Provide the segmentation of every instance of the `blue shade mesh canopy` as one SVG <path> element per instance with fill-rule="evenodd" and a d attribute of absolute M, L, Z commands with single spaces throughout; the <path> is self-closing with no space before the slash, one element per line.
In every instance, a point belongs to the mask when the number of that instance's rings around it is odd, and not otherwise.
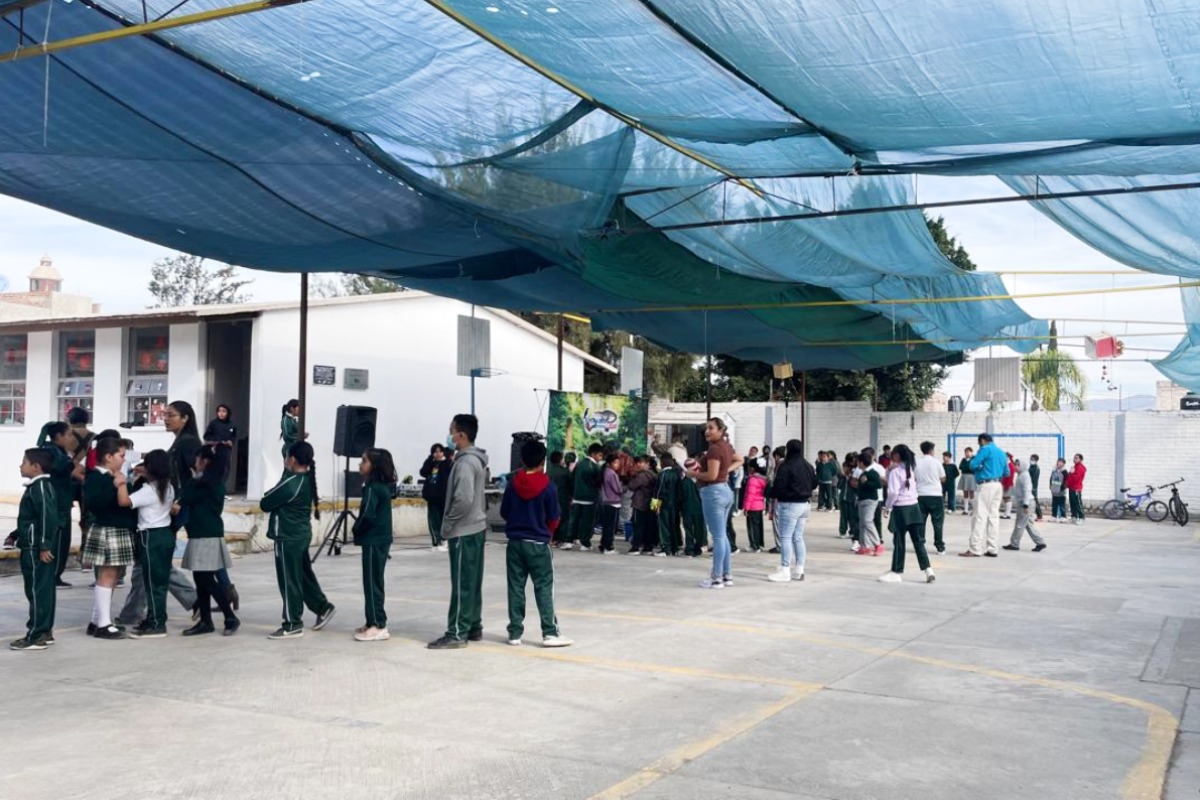
<path fill-rule="evenodd" d="M 258 269 L 366 272 L 434 292 L 510 309 L 589 312 L 599 327 L 629 329 L 675 349 L 849 370 L 910 360 L 948 359 L 964 349 L 998 341 L 1029 352 L 1048 331 L 1011 301 L 999 277 L 961 272 L 941 255 L 916 210 L 808 220 L 774 217 L 914 204 L 913 174 L 997 175 L 1022 192 L 1188 181 L 1200 174 L 1200 5 L 1181 0 L 1132 5 L 1121 0 L 805 0 L 612 0 L 608 2 L 468 0 L 318 0 L 0 64 L 0 191 L 181 250 Z M 1200 271 L 1190 230 L 1195 192 L 1039 202 L 1038 208 L 1080 238 L 1134 267 L 1188 278 Z M 0 0 L 0 50 L 7 51 L 172 16 L 228 7 L 228 0 L 27 2 Z M 749 217 L 765 221 L 739 225 L 712 224 Z"/>

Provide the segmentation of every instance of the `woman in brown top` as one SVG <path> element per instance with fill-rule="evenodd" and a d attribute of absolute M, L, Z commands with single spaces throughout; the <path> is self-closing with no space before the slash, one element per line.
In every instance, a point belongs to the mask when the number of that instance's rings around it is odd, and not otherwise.
<path fill-rule="evenodd" d="M 701 583 L 701 587 L 718 589 L 733 585 L 731 573 L 731 554 L 729 541 L 726 532 L 726 522 L 734 500 L 734 494 L 728 483 L 728 475 L 743 463 L 742 457 L 736 454 L 726 437 L 726 426 L 723 420 L 715 417 L 706 422 L 705 437 L 709 444 L 708 450 L 698 459 L 698 468 L 689 474 L 698 483 L 704 517 L 712 542 L 712 571 L 710 577 Z"/>

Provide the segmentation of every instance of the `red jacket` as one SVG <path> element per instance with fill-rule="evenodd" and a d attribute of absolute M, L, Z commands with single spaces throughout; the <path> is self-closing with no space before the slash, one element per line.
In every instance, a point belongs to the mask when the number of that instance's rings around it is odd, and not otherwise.
<path fill-rule="evenodd" d="M 1086 468 L 1082 462 L 1073 465 L 1075 466 L 1067 474 L 1064 481 L 1064 487 L 1069 490 L 1082 494 L 1084 480 L 1086 473 Z"/>
<path fill-rule="evenodd" d="M 1014 461 L 1010 458 L 1007 465 L 1005 475 L 999 480 L 1003 489 L 1010 489 L 1014 486 L 1016 472 Z"/>
<path fill-rule="evenodd" d="M 765 494 L 767 482 L 764 476 L 757 473 L 749 477 L 746 486 L 743 507 L 745 511 L 763 511 L 765 508 Z"/>

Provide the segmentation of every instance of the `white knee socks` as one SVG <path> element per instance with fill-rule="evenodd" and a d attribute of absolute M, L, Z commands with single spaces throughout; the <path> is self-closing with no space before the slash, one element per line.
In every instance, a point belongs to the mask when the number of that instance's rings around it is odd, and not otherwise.
<path fill-rule="evenodd" d="M 111 605 L 113 590 L 111 587 L 102 587 L 98 583 L 94 588 L 94 598 L 93 621 L 99 628 L 104 628 L 112 625 L 111 614 Z"/>

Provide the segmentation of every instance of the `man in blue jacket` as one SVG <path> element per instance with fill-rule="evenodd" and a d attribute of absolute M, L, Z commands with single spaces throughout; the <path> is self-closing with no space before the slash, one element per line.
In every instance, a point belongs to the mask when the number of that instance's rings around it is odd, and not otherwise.
<path fill-rule="evenodd" d="M 523 635 L 526 604 L 526 582 L 532 579 L 536 604 L 539 610 L 544 647 L 563 647 L 572 644 L 571 640 L 561 635 L 553 607 L 554 583 L 550 541 L 561 520 L 561 512 L 555 487 L 544 469 L 546 448 L 540 441 L 530 440 L 521 445 L 521 461 L 524 469 L 517 471 L 506 488 L 501 502 L 501 516 L 505 519 L 507 536 L 508 640 L 508 645 L 519 646 Z"/>
<path fill-rule="evenodd" d="M 976 497 L 968 549 L 959 555 L 963 557 L 998 557 L 999 540 L 1000 504 L 1004 492 L 999 480 L 1006 476 L 1008 471 L 1008 460 L 1004 452 L 993 443 L 993 437 L 986 432 L 977 437 L 980 448 L 970 462 L 977 484 Z"/>

